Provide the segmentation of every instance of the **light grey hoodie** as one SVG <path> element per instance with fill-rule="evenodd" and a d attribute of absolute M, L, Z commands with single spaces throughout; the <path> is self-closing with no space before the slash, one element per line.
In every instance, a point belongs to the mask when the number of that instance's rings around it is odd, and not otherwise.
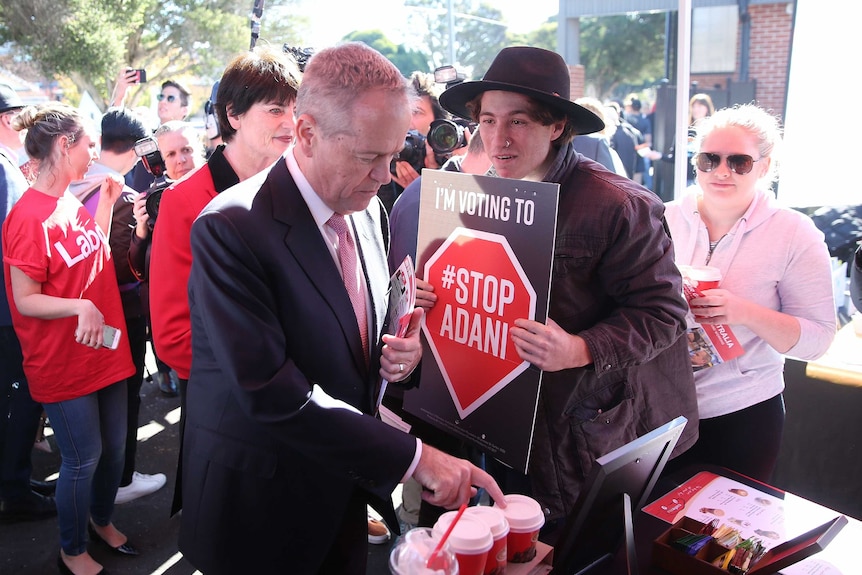
<path fill-rule="evenodd" d="M 797 317 L 801 327 L 801 337 L 786 355 L 805 360 L 816 359 L 826 352 L 836 332 L 836 313 L 833 294 L 830 258 L 823 234 L 805 214 L 779 205 L 772 192 L 759 190 L 747 211 L 715 248 L 709 264 L 721 269 L 722 279 L 720 287 L 758 304 Z M 743 325 L 731 325 L 745 352 L 741 357 L 694 373 L 701 418 L 716 417 L 745 408 L 775 396 L 784 390 L 783 355 Z M 698 212 L 697 200 L 702 191 L 692 186 L 684 198 L 667 203 L 666 216 L 671 232 L 678 265 L 704 265 L 709 251 L 708 231 Z"/>

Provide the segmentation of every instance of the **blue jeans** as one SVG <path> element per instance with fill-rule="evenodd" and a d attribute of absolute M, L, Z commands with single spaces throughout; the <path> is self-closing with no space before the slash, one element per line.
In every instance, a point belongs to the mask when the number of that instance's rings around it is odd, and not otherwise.
<path fill-rule="evenodd" d="M 44 404 L 62 459 L 55 495 L 58 514 L 61 547 L 67 555 L 78 555 L 86 551 L 87 539 L 87 522 L 89 517 L 101 527 L 110 523 L 117 491 L 123 469 L 127 419 L 127 386 L 125 379 L 88 395 L 65 401 Z"/>

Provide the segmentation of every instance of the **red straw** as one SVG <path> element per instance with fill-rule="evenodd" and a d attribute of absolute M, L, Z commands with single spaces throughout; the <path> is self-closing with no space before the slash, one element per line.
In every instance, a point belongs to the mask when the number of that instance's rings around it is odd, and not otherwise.
<path fill-rule="evenodd" d="M 439 554 L 456 524 L 467 508 L 467 504 L 465 503 L 460 506 L 458 511 L 449 526 L 446 530 L 435 548 L 429 557 L 426 563 L 426 567 L 430 569 L 442 569 L 446 566 L 440 564 L 439 558 Z"/>

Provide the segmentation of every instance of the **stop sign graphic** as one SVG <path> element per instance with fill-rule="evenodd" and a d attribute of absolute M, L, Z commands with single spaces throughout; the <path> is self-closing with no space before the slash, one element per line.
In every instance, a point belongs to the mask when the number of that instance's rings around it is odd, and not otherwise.
<path fill-rule="evenodd" d="M 433 309 L 425 315 L 422 328 L 461 418 L 466 417 L 529 367 L 529 363 L 520 359 L 508 333 L 517 318 L 535 319 L 536 293 L 505 237 L 501 235 L 458 227 L 425 264 L 425 278 L 434 285 L 438 299 Z"/>

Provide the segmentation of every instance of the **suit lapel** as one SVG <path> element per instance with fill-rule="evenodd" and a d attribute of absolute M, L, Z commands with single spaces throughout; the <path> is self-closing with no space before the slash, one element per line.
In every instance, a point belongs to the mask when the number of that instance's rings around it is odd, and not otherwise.
<path fill-rule="evenodd" d="M 382 205 L 375 198 L 366 210 L 352 215 L 355 236 L 358 240 L 360 256 L 371 301 L 373 324 L 369 339 L 371 360 L 370 365 L 372 385 L 369 386 L 369 401 L 375 413 L 381 382 L 379 372 L 382 342 L 380 338 L 388 310 L 389 277 L 388 262 L 381 232 L 382 226 L 381 218 L 385 217 Z"/>
<path fill-rule="evenodd" d="M 386 260 L 386 254 L 379 232 L 381 224 L 379 217 L 375 217 L 373 210 L 378 208 L 376 202 L 372 202 L 367 210 L 355 213 L 351 217 L 354 228 L 354 235 L 358 241 L 359 255 L 371 301 L 373 325 L 369 340 L 376 346 L 379 340 L 384 323 L 388 302 L 386 295 L 389 279 L 388 268 L 385 264 Z M 372 357 L 376 350 L 372 349 Z"/>
<path fill-rule="evenodd" d="M 318 227 L 287 168 L 285 161 L 279 161 L 272 169 L 264 184 L 272 198 L 273 218 L 287 225 L 288 229 L 284 239 L 287 248 L 308 276 L 311 289 L 317 290 L 326 302 L 341 327 L 343 337 L 349 348 L 360 373 L 366 374 L 369 368 L 362 349 L 361 338 L 352 305 L 336 265 Z M 366 247 L 367 237 L 357 234 L 360 246 L 360 261 Z M 373 346 L 371 350 L 372 358 L 377 350 Z M 362 265 L 364 270 L 368 267 L 363 260 Z M 374 339 L 369 337 L 369 342 L 373 345 Z M 371 284 L 367 284 L 372 295 Z"/>

